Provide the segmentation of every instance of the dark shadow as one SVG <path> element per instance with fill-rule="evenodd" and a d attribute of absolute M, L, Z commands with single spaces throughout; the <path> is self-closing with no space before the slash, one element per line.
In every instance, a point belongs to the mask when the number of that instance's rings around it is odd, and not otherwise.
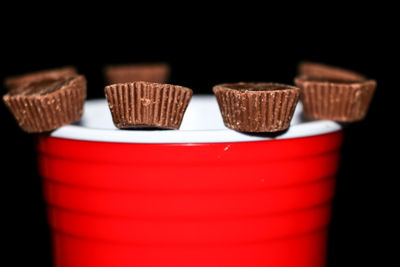
<path fill-rule="evenodd" d="M 70 124 L 73 125 L 78 126 L 82 126 L 82 120 L 80 120 L 78 121 Z"/>
<path fill-rule="evenodd" d="M 139 130 L 154 131 L 165 130 L 175 130 L 173 129 L 163 127 L 147 126 L 134 126 L 135 127 L 118 128 L 121 130 L 126 130 L 130 131 Z"/>
<path fill-rule="evenodd" d="M 311 119 L 305 116 L 303 112 L 301 112 L 300 117 L 300 121 L 298 122 L 303 123 L 305 123 L 313 121 L 316 121 L 313 119 Z"/>
<path fill-rule="evenodd" d="M 340 124 L 343 129 L 345 129 L 350 128 L 348 127 L 355 125 L 353 124 L 358 122 L 336 122 Z"/>
<path fill-rule="evenodd" d="M 287 132 L 288 130 L 287 128 L 286 130 L 275 132 L 256 133 L 246 132 L 240 132 L 242 133 L 250 136 L 259 137 L 271 138 L 275 138 Z"/>
<path fill-rule="evenodd" d="M 128 126 L 123 128 L 119 128 L 119 130 L 129 130 L 127 131 L 136 130 L 144 130 L 148 131 L 165 130 L 174 130 L 174 129 L 162 127 L 150 126 L 143 125 L 140 125 L 136 126 Z M 79 121 L 72 123 L 69 125 L 79 126 L 83 126 L 84 124 L 83 120 L 79 120 Z"/>

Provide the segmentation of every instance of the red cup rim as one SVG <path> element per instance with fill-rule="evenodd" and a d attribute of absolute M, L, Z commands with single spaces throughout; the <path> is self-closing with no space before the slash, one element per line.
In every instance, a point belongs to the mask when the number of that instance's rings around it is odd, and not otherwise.
<path fill-rule="evenodd" d="M 76 140 L 107 142 L 130 143 L 211 143 L 244 142 L 261 141 L 285 139 L 304 137 L 326 134 L 342 130 L 341 125 L 332 121 L 324 120 L 306 121 L 302 115 L 302 107 L 301 103 L 298 104 L 289 129 L 285 132 L 279 135 L 262 135 L 246 134 L 229 129 L 224 126 L 217 102 L 213 95 L 200 95 L 192 97 L 179 130 L 119 130 L 113 125 L 112 118 L 107 103 L 105 99 L 90 100 L 86 102 L 82 119 L 77 123 L 61 127 L 49 134 L 53 137 Z"/>

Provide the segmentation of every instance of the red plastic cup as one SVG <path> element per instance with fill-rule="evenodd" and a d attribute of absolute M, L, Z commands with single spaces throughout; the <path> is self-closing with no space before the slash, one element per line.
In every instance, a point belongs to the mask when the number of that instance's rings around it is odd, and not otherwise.
<path fill-rule="evenodd" d="M 48 211 L 48 218 L 52 231 L 55 267 L 79 266 L 114 267 L 130 266 L 141 267 L 162 266 L 166 267 L 227 266 L 286 266 L 313 267 L 324 266 L 326 259 L 327 227 L 330 221 L 332 200 L 342 138 L 342 131 L 338 124 L 328 121 L 301 122 L 300 107 L 296 111 L 291 128 L 281 136 L 275 137 L 243 134 L 224 128 L 215 99 L 208 97 L 193 97 L 180 131 L 131 131 L 114 129 L 105 101 L 90 101 L 86 104 L 85 113 L 81 125 L 72 125 L 63 127 L 49 135 L 41 136 L 38 141 L 39 164 Z"/>

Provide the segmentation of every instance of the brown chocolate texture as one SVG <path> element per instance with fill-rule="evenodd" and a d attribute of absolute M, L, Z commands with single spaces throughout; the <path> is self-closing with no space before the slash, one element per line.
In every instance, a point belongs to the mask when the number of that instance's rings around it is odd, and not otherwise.
<path fill-rule="evenodd" d="M 301 90 L 300 98 L 303 105 L 303 112 L 306 117 L 313 119 L 321 119 L 332 120 L 340 122 L 352 122 L 361 120 L 365 117 L 374 93 L 377 84 L 375 80 L 371 80 L 362 75 L 352 71 L 322 64 L 309 62 L 302 62 L 299 66 L 299 75 L 295 79 L 295 83 Z"/>
<path fill-rule="evenodd" d="M 118 128 L 134 128 L 153 127 L 167 129 L 179 129 L 185 112 L 193 93 L 191 89 L 184 87 L 175 85 L 154 83 L 139 81 L 128 83 L 116 84 L 105 87 L 105 94 L 111 111 L 114 124 Z"/>
<path fill-rule="evenodd" d="M 106 78 L 107 84 L 111 85 L 112 84 L 132 82 L 139 81 L 144 81 L 158 83 L 165 83 L 168 81 L 170 70 L 169 65 L 165 63 L 150 63 L 146 64 L 136 64 L 118 65 L 114 65 L 108 66 L 104 69 L 104 73 Z"/>
<path fill-rule="evenodd" d="M 274 83 L 240 83 L 215 85 L 212 90 L 216 96 L 225 126 L 238 131 L 258 133 L 263 132 L 276 132 L 285 130 L 289 127 L 299 96 L 299 88 L 287 85 Z"/>
<path fill-rule="evenodd" d="M 323 81 L 342 82 L 356 82 L 366 80 L 366 77 L 356 72 L 344 69 L 319 63 L 309 62 L 301 62 L 298 67 L 298 75 L 310 79 Z"/>
<path fill-rule="evenodd" d="M 24 87 L 33 82 L 36 82 L 44 80 L 55 80 L 61 78 L 66 78 L 73 77 L 78 75 L 76 69 L 70 66 L 60 68 L 40 71 L 26 74 L 18 76 L 10 77 L 6 78 L 4 83 L 7 88 L 11 91 L 17 88 Z"/>
<path fill-rule="evenodd" d="M 20 127 L 25 131 L 31 133 L 37 133 L 50 131 L 58 128 L 64 125 L 78 121 L 81 117 L 83 112 L 83 107 L 86 97 L 86 80 L 84 76 L 81 75 L 73 77 L 42 80 L 35 82 L 31 82 L 24 87 L 20 87 L 10 92 L 3 96 L 3 100 L 16 119 Z"/>

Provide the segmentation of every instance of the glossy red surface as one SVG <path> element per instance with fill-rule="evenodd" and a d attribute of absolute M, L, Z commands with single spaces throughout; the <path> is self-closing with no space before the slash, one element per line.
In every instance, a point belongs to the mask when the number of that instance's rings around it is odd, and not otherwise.
<path fill-rule="evenodd" d="M 330 219 L 331 201 L 334 194 L 335 175 L 339 162 L 339 151 L 342 141 L 342 131 L 311 137 L 251 142 L 195 144 L 144 144 L 79 141 L 43 136 L 38 139 L 39 164 L 42 177 L 50 224 L 53 232 L 55 266 L 139 266 L 298 266 L 324 266 L 325 262 L 327 225 Z"/>

